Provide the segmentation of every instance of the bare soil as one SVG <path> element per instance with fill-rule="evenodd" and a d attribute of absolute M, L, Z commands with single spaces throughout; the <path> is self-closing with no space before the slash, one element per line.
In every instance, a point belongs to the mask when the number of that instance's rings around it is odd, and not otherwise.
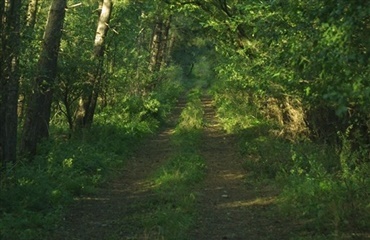
<path fill-rule="evenodd" d="M 207 173 L 205 180 L 197 189 L 199 200 L 197 204 L 199 215 L 195 227 L 189 234 L 188 239 L 201 240 L 232 239 L 288 239 L 287 225 L 275 215 L 275 207 L 274 202 L 278 192 L 267 185 L 258 189 L 246 184 L 246 173 L 243 169 L 242 165 L 244 158 L 238 154 L 237 140 L 235 136 L 226 134 L 219 125 L 210 98 L 206 97 L 202 99 L 205 112 L 206 125 L 202 139 L 201 154 L 206 159 Z M 186 101 L 181 100 L 169 124 L 156 135 L 144 142 L 137 153 L 129 160 L 117 178 L 101 187 L 94 195 L 77 198 L 55 235 L 52 239 L 64 239 L 72 240 L 97 239 L 101 240 L 110 239 L 151 239 L 142 234 L 133 233 L 135 227 L 131 226 L 130 219 L 124 216 L 133 216 L 135 211 L 141 211 L 130 206 L 151 197 L 148 179 L 156 170 L 162 166 L 172 153 L 170 142 L 170 135 L 176 125 L 177 119 Z"/>

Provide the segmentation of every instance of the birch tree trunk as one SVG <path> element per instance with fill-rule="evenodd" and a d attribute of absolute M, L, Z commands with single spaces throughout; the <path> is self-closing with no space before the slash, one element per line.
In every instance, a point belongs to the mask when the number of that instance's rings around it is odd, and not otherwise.
<path fill-rule="evenodd" d="M 109 27 L 109 23 L 112 11 L 113 4 L 111 0 L 103 0 L 101 6 L 101 10 L 98 22 L 97 27 L 94 43 L 93 54 L 92 58 L 95 63 L 95 68 L 94 72 L 90 73 L 88 77 L 89 77 L 85 91 L 79 101 L 79 105 L 77 110 L 75 114 L 75 131 L 84 128 L 89 128 L 92 124 L 98 97 L 101 90 L 103 70 L 104 52 L 105 44 L 105 40 Z"/>
<path fill-rule="evenodd" d="M 162 48 L 161 50 L 162 45 L 163 31 L 163 21 L 162 19 L 158 19 L 155 24 L 153 31 L 151 46 L 150 50 L 151 55 L 150 60 L 149 70 L 152 72 L 156 72 L 160 70 L 161 64 L 161 54 Z"/>
<path fill-rule="evenodd" d="M 17 113 L 18 93 L 19 85 L 19 60 L 20 38 L 20 18 L 21 0 L 7 0 L 2 3 L 0 8 L 1 20 L 1 47 L 0 58 L 1 64 L 0 68 L 1 72 L 0 79 L 1 84 L 0 97 L 0 162 L 9 163 L 14 163 L 16 160 L 17 138 L 17 124 L 18 120 Z"/>
<path fill-rule="evenodd" d="M 163 38 L 162 36 L 161 50 L 162 48 L 161 55 L 161 67 L 165 67 L 169 58 L 170 52 L 169 53 L 170 47 L 170 41 L 171 39 L 170 34 L 171 20 L 171 16 L 169 17 L 164 22 L 162 32 Z"/>
<path fill-rule="evenodd" d="M 4 30 L 5 14 L 4 10 L 5 6 L 5 1 L 0 1 L 0 41 L 1 45 L 0 52 L 0 73 L 2 73 L 0 76 L 0 165 L 2 165 L 4 158 L 4 152 L 3 147 L 5 139 L 5 116 L 6 96 L 5 98 L 6 89 L 5 78 L 3 73 L 5 72 L 4 61 L 5 61 L 4 56 L 4 50 L 6 49 L 5 32 Z"/>
<path fill-rule="evenodd" d="M 167 64 L 168 52 L 170 37 L 170 33 L 171 17 L 167 17 L 165 20 L 162 16 L 159 16 L 155 24 L 153 31 L 150 49 L 150 57 L 149 70 L 153 73 L 158 72 Z M 158 84 L 160 80 L 154 73 L 153 75 L 153 79 L 148 87 L 149 91 L 153 90 Z"/>
<path fill-rule="evenodd" d="M 170 34 L 171 16 L 164 20 L 161 16 L 155 24 L 151 43 L 151 53 L 149 69 L 150 71 L 155 72 L 160 71 L 160 70 L 167 62 L 169 42 L 170 40 Z"/>
<path fill-rule="evenodd" d="M 38 6 L 39 0 L 30 0 L 28 5 L 27 14 L 27 26 L 31 29 L 35 28 L 34 27 L 36 22 L 36 18 Z"/>
<path fill-rule="evenodd" d="M 66 2 L 68 0 L 53 0 L 49 12 L 43 39 L 41 53 L 38 61 L 37 70 L 37 75 L 35 79 L 34 87 L 32 95 L 30 97 L 26 111 L 26 115 L 25 120 L 21 145 L 21 153 L 27 154 L 31 157 L 36 154 L 36 148 L 41 139 L 49 137 L 49 125 L 53 92 L 57 71 L 57 62 L 65 14 Z"/>

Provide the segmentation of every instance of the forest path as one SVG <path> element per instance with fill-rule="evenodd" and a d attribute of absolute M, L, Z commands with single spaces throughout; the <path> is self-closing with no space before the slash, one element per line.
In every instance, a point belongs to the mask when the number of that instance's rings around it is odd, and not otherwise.
<path fill-rule="evenodd" d="M 161 129 L 159 133 L 144 141 L 138 150 L 131 159 L 128 159 L 124 167 L 117 178 L 100 187 L 97 192 L 91 196 L 78 198 L 68 212 L 61 226 L 52 239 L 67 240 L 83 240 L 132 239 L 136 239 L 136 236 L 130 236 L 135 231 L 132 231 L 133 226 L 128 225 L 130 220 L 125 217 L 130 216 L 134 216 L 136 210 L 131 207 L 139 202 L 144 201 L 153 194 L 150 190 L 150 181 L 148 180 L 153 173 L 164 164 L 167 159 L 171 156 L 172 152 L 170 141 L 171 134 L 176 126 L 178 118 L 186 104 L 186 99 L 180 99 L 166 126 Z"/>
<path fill-rule="evenodd" d="M 201 141 L 200 154 L 204 157 L 207 171 L 205 179 L 195 189 L 199 197 L 197 204 L 198 218 L 195 226 L 184 239 L 197 240 L 206 240 L 231 239 L 235 240 L 276 239 L 288 239 L 288 231 L 285 223 L 273 214 L 274 203 L 277 192 L 268 186 L 258 189 L 254 186 L 246 183 L 246 173 L 242 166 L 244 159 L 239 153 L 238 148 L 237 137 L 224 132 L 218 122 L 211 97 L 202 97 L 205 125 Z M 156 135 L 145 141 L 135 155 L 128 160 L 118 178 L 104 185 L 92 196 L 78 198 L 72 207 L 55 235 L 52 239 L 75 240 L 95 239 L 99 240 L 120 239 L 125 240 L 132 239 L 154 239 L 145 235 L 145 231 L 138 238 L 137 231 L 141 223 L 135 223 L 135 215 L 140 209 L 140 205 L 152 197 L 153 193 L 150 189 L 150 176 L 163 165 L 174 154 L 171 145 L 170 139 L 180 113 L 186 104 L 186 100 L 180 100 L 168 125 Z"/>
<path fill-rule="evenodd" d="M 222 239 L 245 240 L 249 239 L 253 240 L 260 239 L 288 239 L 288 233 L 286 229 L 286 224 L 281 221 L 274 213 L 274 202 L 278 192 L 269 186 L 261 186 L 258 190 L 255 186 L 246 184 L 246 172 L 241 164 L 245 161 L 239 153 L 238 148 L 237 137 L 226 133 L 219 124 L 213 107 L 211 98 L 207 97 L 202 98 L 205 114 L 205 125 L 200 154 L 205 158 L 207 169 L 207 174 L 203 184 L 198 191 L 201 197 L 198 203 L 199 215 L 197 226 L 191 234 L 191 239 L 198 240 L 213 240 Z"/>

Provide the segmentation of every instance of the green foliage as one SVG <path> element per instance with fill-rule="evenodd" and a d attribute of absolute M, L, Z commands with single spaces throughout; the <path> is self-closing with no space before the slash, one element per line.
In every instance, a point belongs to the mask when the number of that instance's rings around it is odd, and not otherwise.
<path fill-rule="evenodd" d="M 71 199 L 67 192 L 60 193 L 60 185 L 54 180 L 53 176 L 48 174 L 47 169 L 36 166 L 21 166 L 10 172 L 7 178 L 3 177 L 1 183 L 2 190 L 0 193 L 0 207 L 1 211 L 0 220 L 0 239 L 37 239 L 44 238 L 49 230 L 53 228 L 56 221 L 61 204 L 66 204 L 68 198 L 70 201 Z"/>
<path fill-rule="evenodd" d="M 295 99 L 305 106 L 306 122 L 313 132 L 323 138 L 345 129 L 357 119 L 358 124 L 355 128 L 364 129 L 368 122 L 368 115 L 364 109 L 368 108 L 366 100 L 369 96 L 368 83 L 369 70 L 367 61 L 369 49 L 368 39 L 369 13 L 369 3 L 361 3 L 345 1 L 323 3 L 319 1 L 306 2 L 302 1 L 262 1 L 246 3 L 229 3 L 229 18 L 215 14 L 206 21 L 205 25 L 221 37 L 214 38 L 218 55 L 217 59 L 219 63 L 216 68 L 217 75 L 222 82 L 221 87 L 234 91 L 247 93 L 254 96 L 251 103 L 262 109 L 268 104 L 268 100 L 272 98 L 281 102 L 287 97 Z M 338 127 L 330 132 L 325 131 L 328 124 L 317 114 L 328 115 L 322 111 L 318 113 L 316 109 L 324 109 L 328 112 L 335 112 L 337 116 L 333 124 Z M 231 40 L 226 37 L 230 35 Z"/>
<path fill-rule="evenodd" d="M 168 116 L 172 112 L 172 108 L 175 104 L 178 98 L 184 91 L 184 87 L 181 83 L 183 79 L 182 70 L 179 66 L 169 66 L 160 72 L 162 80 L 153 92 L 153 98 L 160 103 L 160 107 L 158 107 L 158 111 L 156 112 L 155 116 L 159 121 L 165 122 Z"/>
<path fill-rule="evenodd" d="M 50 138 L 39 146 L 38 153 L 33 162 L 21 161 L 13 168 L 1 175 L 0 210 L 0 239 L 48 239 L 48 233 L 54 229 L 68 204 L 72 203 L 74 197 L 89 193 L 98 185 L 115 175 L 116 169 L 121 167 L 128 155 L 135 149 L 142 138 L 156 131 L 161 121 L 166 119 L 177 98 L 183 90 L 181 83 L 183 75 L 179 67 L 170 65 L 154 76 L 148 71 L 149 55 L 146 48 L 151 38 L 150 30 L 153 19 L 142 17 L 148 14 L 156 4 L 145 4 L 137 2 L 117 2 L 111 19 L 109 33 L 106 39 L 105 58 L 103 65 L 102 83 L 99 87 L 100 93 L 93 126 L 80 132 L 72 134 L 68 128 L 72 127 L 79 96 L 90 87 L 90 76 L 96 69 L 92 58 L 97 17 L 96 10 L 98 6 L 97 2 L 89 1 L 85 3 L 69 8 L 66 16 L 58 66 L 58 83 L 54 88 L 54 98 L 50 131 Z M 50 2 L 41 2 L 39 16 L 35 29 L 27 29 L 24 34 L 23 51 L 20 60 L 22 64 L 22 92 L 27 98 L 32 90 L 31 81 L 35 68 L 48 6 Z M 150 86 L 154 80 L 159 80 L 155 87 Z"/>
<path fill-rule="evenodd" d="M 212 86 L 221 122 L 227 132 L 240 134 L 241 148 L 246 157 L 245 168 L 257 177 L 277 178 L 287 184 L 281 202 L 289 205 L 295 214 L 311 221 L 312 228 L 339 237 L 341 233 L 365 229 L 368 224 L 368 191 L 369 125 L 370 89 L 369 50 L 370 2 L 349 0 L 327 1 L 276 0 L 272 1 L 220 1 L 210 0 L 182 3 L 178 1 L 121 1 L 116 1 L 107 36 L 97 113 L 94 117 L 95 123 L 91 130 L 69 138 L 65 116 L 71 129 L 78 99 L 90 86 L 90 74 L 96 70 L 91 58 L 97 18 L 97 2 L 91 1 L 68 8 L 59 57 L 58 83 L 54 88 L 55 98 L 52 111 L 51 140 L 42 144 L 34 163 L 20 162 L 1 176 L 0 209 L 0 238 L 41 239 L 54 226 L 55 217 L 74 196 L 88 191 L 105 179 L 108 171 L 122 164 L 122 158 L 135 146 L 135 142 L 146 134 L 153 131 L 167 118 L 177 97 L 187 88 Z M 200 105 L 200 90 L 193 90 L 189 96 L 189 103 L 182 114 L 173 139 L 174 145 L 182 155 L 171 160 L 158 181 L 158 193 L 172 182 L 181 182 L 173 192 L 186 202 L 193 202 L 193 196 L 181 194 L 187 190 L 188 179 L 196 179 L 202 167 L 196 151 L 199 140 L 203 111 Z M 36 24 L 33 29 L 22 22 L 22 46 L 20 58 L 21 94 L 27 100 L 32 87 L 45 22 L 50 1 L 40 1 Z M 148 70 L 153 23 L 160 18 L 172 16 L 172 31 L 176 36 L 170 53 L 172 62 L 155 74 Z M 302 144 L 293 138 L 286 141 L 284 132 L 293 120 L 286 106 L 292 102 L 301 104 L 291 108 L 304 116 L 298 119 L 311 130 L 311 135 L 324 141 L 334 137 L 339 149 L 336 153 L 329 147 L 306 142 Z M 177 212 L 169 205 L 165 205 L 155 218 L 161 223 Z M 177 226 L 170 225 L 166 230 L 160 229 L 158 238 Z M 19 107 L 22 122 L 24 102 Z M 25 16 L 26 2 L 21 13 Z M 171 197 L 168 202 L 177 200 Z"/>
<path fill-rule="evenodd" d="M 162 80 L 158 86 L 149 93 L 141 92 L 131 92 L 131 89 L 115 89 L 116 98 L 103 108 L 99 109 L 99 112 L 96 117 L 97 121 L 106 124 L 129 124 L 133 125 L 133 129 L 137 128 L 134 126 L 141 126 L 145 128 L 144 125 L 149 124 L 147 127 L 158 126 L 159 122 L 164 122 L 171 111 L 178 97 L 183 90 L 183 88 L 180 84 L 181 73 L 177 67 L 170 67 L 160 73 Z"/>
<path fill-rule="evenodd" d="M 203 126 L 203 115 L 204 113 L 201 104 L 200 96 L 201 92 L 199 89 L 195 89 L 197 90 L 192 90 L 188 95 L 188 101 L 189 101 L 185 108 L 182 112 L 180 118 L 179 123 L 176 129 L 176 134 L 178 135 L 182 134 L 186 135 L 187 132 L 201 129 Z"/>
<path fill-rule="evenodd" d="M 275 179 L 282 169 L 289 166 L 288 165 L 290 142 L 272 135 L 267 132 L 268 127 L 263 125 L 254 127 L 244 130 L 241 134 L 241 144 L 240 148 L 246 159 L 243 166 L 248 172 L 250 177 L 257 180 L 270 179 Z"/>
<path fill-rule="evenodd" d="M 335 165 L 336 170 L 326 167 L 332 165 L 329 161 L 335 157 L 338 163 L 339 156 L 332 152 L 325 155 L 320 155 L 315 152 L 306 152 L 305 155 L 293 153 L 292 158 L 293 164 L 290 170 L 286 175 L 287 184 L 281 196 L 281 204 L 283 211 L 298 219 L 302 219 L 306 222 L 305 227 L 308 231 L 314 231 L 319 233 L 319 235 L 337 237 L 343 238 L 352 235 L 360 236 L 366 233 L 369 227 L 369 206 L 368 200 L 370 185 L 368 178 L 369 164 L 367 163 L 349 169 L 346 162 L 351 162 L 353 159 L 341 159 L 341 163 Z M 302 159 L 302 155 L 309 159 Z"/>
<path fill-rule="evenodd" d="M 218 86 L 221 90 L 223 85 L 225 87 L 222 91 L 216 89 L 214 95 L 215 103 L 217 107 L 217 114 L 220 120 L 223 127 L 227 132 L 231 133 L 235 133 L 247 128 L 252 127 L 261 123 L 261 118 L 258 117 L 257 109 L 255 107 L 251 102 L 252 100 L 250 95 L 239 91 L 235 91 L 235 89 L 226 87 L 226 86 L 221 84 L 221 87 Z"/>

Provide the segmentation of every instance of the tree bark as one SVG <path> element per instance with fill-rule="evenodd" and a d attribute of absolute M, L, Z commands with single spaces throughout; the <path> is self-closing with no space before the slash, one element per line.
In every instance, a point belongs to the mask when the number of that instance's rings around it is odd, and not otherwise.
<path fill-rule="evenodd" d="M 167 52 L 169 44 L 168 43 L 170 38 L 169 35 L 170 31 L 171 17 L 168 17 L 170 18 L 164 20 L 163 18 L 159 17 L 154 27 L 152 39 L 151 44 L 151 55 L 150 59 L 149 70 L 152 72 L 156 72 L 160 71 L 162 67 L 166 64 L 167 60 Z"/>
<path fill-rule="evenodd" d="M 157 72 L 160 70 L 161 64 L 161 53 L 162 49 L 161 48 L 162 44 L 162 40 L 163 34 L 162 36 L 163 20 L 159 18 L 155 24 L 153 32 L 151 47 L 151 53 L 149 69 L 152 72 Z"/>
<path fill-rule="evenodd" d="M 30 97 L 28 105 L 26 110 L 26 114 L 21 145 L 21 153 L 28 154 L 32 158 L 36 153 L 36 148 L 41 139 L 49 137 L 49 125 L 53 92 L 57 71 L 57 62 L 65 14 L 66 2 L 68 0 L 53 0 L 49 12 L 43 39 L 41 52 L 37 67 L 37 75 L 35 79 L 35 83 L 34 90 Z"/>
<path fill-rule="evenodd" d="M 38 6 L 39 0 L 30 0 L 29 5 L 28 3 L 27 16 L 27 26 L 31 29 L 33 29 L 35 25 L 36 21 L 37 10 Z"/>
<path fill-rule="evenodd" d="M 85 91 L 79 101 L 79 105 L 77 110 L 75 114 L 75 131 L 83 128 L 89 128 L 93 122 L 93 119 L 98 98 L 101 90 L 103 70 L 104 53 L 105 43 L 105 39 L 107 35 L 109 28 L 109 23 L 112 11 L 113 4 L 111 0 L 103 0 L 102 4 L 95 37 L 93 51 L 93 60 L 96 66 L 95 71 L 89 74 L 89 79 Z"/>
<path fill-rule="evenodd" d="M 167 65 L 170 54 L 171 40 L 170 34 L 171 20 L 171 15 L 165 22 L 164 20 L 163 30 L 162 35 L 163 33 L 163 39 L 161 48 L 162 48 L 161 67 L 165 67 Z"/>
<path fill-rule="evenodd" d="M 0 1 L 0 32 L 2 37 L 3 29 L 3 22 L 4 18 L 3 20 L 4 13 L 5 1 Z"/>
<path fill-rule="evenodd" d="M 1 83 L 0 102 L 0 161 L 5 163 L 13 163 L 16 161 L 17 139 L 17 124 L 18 120 L 17 113 L 18 93 L 19 85 L 19 60 L 20 38 L 20 18 L 21 0 L 7 0 L 2 3 L 0 8 L 1 14 L 1 47 L 0 58 L 1 64 L 0 68 L 2 74 L 0 78 Z"/>

